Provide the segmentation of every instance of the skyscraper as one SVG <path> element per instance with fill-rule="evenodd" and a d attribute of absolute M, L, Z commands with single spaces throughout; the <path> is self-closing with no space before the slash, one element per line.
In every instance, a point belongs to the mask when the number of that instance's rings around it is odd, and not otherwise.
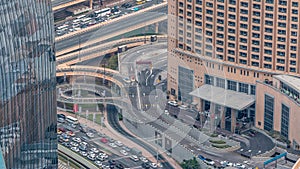
<path fill-rule="evenodd" d="M 55 65 L 54 42 L 53 17 L 50 0 L 1 0 L 0 5 L 0 103 L 0 143 L 6 167 L 9 168 L 57 168 L 57 147 L 56 124 L 56 90 Z"/>
<path fill-rule="evenodd" d="M 217 120 L 216 125 L 220 123 L 220 127 L 235 132 L 236 128 L 235 123 L 236 118 L 243 116 L 251 117 L 253 122 L 255 118 L 255 109 L 256 81 L 273 81 L 273 75 L 278 75 L 282 74 L 296 76 L 300 76 L 299 37 L 300 32 L 299 25 L 300 20 L 299 11 L 299 0 L 169 0 L 168 9 L 169 16 L 168 23 L 168 91 L 170 98 L 179 100 L 185 103 L 197 104 L 199 110 L 213 112 L 212 116 Z"/>

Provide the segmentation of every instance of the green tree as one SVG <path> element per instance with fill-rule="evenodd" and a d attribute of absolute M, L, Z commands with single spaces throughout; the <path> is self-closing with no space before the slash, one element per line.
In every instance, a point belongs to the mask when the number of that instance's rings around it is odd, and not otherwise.
<path fill-rule="evenodd" d="M 189 160 L 185 160 L 180 164 L 183 169 L 201 169 L 200 165 L 196 159 L 195 156 L 194 158 Z"/>

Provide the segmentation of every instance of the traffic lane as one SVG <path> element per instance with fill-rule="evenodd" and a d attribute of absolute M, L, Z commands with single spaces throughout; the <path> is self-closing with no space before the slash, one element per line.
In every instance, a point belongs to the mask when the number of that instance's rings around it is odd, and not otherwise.
<path fill-rule="evenodd" d="M 72 0 L 53 0 L 55 1 L 51 1 L 52 7 L 54 7 L 67 3 L 74 1 Z"/>
<path fill-rule="evenodd" d="M 118 146 L 119 147 L 113 148 L 108 145 L 110 143 L 105 144 L 100 141 L 100 139 L 103 137 L 99 137 L 98 133 L 95 134 L 95 137 L 91 138 L 89 138 L 86 134 L 74 129 L 75 136 L 71 136 L 70 138 L 70 142 L 75 142 L 71 140 L 73 139 L 71 138 L 77 137 L 82 138 L 83 136 L 87 138 L 87 140 L 81 140 L 88 143 L 86 152 L 92 151 L 91 150 L 91 148 L 97 148 L 100 152 L 104 152 L 109 155 L 108 159 L 107 159 L 101 162 L 104 163 L 102 164 L 109 165 L 108 160 L 112 159 L 116 161 L 118 165 L 118 163 L 120 163 L 127 167 L 139 167 L 141 166 L 141 162 L 135 162 L 130 159 L 129 156 L 124 156 L 120 154 L 120 150 L 123 150 L 123 148 Z M 62 127 L 66 128 L 68 126 L 65 124 L 59 123 L 58 127 Z M 91 129 L 85 129 L 88 131 Z M 89 159 L 85 157 L 82 158 L 85 158 L 89 160 Z M 130 152 L 128 152 L 129 154 L 130 156 Z"/>
<path fill-rule="evenodd" d="M 130 49 L 130 53 L 127 54 L 122 57 L 121 60 L 123 62 L 134 62 L 136 61 L 139 56 L 140 58 L 142 53 L 151 52 L 163 49 L 165 49 L 167 48 L 167 44 L 163 43 L 158 43 L 160 44 L 145 45 L 138 47 Z M 152 57 L 151 60 L 153 59 Z M 155 57 L 154 55 L 153 57 Z"/>
<path fill-rule="evenodd" d="M 87 32 L 61 40 L 57 42 L 56 43 L 56 47 L 57 51 L 63 50 L 64 49 L 68 47 L 78 45 L 78 43 L 84 43 L 89 40 L 93 40 L 105 35 L 114 33 L 124 29 L 126 29 L 126 27 L 130 27 L 158 17 L 166 15 L 165 13 L 161 13 L 158 11 L 154 12 L 148 12 L 142 13 L 138 15 L 132 16 L 134 17 L 125 18 L 122 20 L 117 21 L 110 24 L 106 25 L 103 26 L 98 29 Z M 105 40 L 106 39 L 102 39 L 101 41 Z"/>
<path fill-rule="evenodd" d="M 143 142 L 125 131 L 120 125 L 117 119 L 116 118 L 116 112 L 111 112 L 109 113 L 108 114 L 108 121 L 113 128 L 121 134 L 125 136 L 132 141 L 138 144 L 143 147 L 155 157 L 156 157 L 157 153 L 154 149 Z M 173 168 L 168 161 L 167 162 L 161 154 L 158 155 L 158 160 L 162 162 L 161 163 L 164 167 L 169 169 L 173 169 Z M 130 120 L 129 118 L 128 120 Z"/>

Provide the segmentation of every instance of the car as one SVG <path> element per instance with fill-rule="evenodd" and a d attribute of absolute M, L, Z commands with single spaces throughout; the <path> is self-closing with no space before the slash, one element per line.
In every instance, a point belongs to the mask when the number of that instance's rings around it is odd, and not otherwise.
<path fill-rule="evenodd" d="M 150 167 L 155 168 L 157 168 L 158 167 L 156 163 L 150 163 Z"/>
<path fill-rule="evenodd" d="M 62 131 L 58 130 L 57 131 L 58 136 L 59 135 L 63 133 Z"/>
<path fill-rule="evenodd" d="M 95 153 L 99 153 L 99 150 L 96 148 L 91 148 L 91 151 Z"/>
<path fill-rule="evenodd" d="M 123 8 L 129 8 L 133 6 L 129 3 L 125 3 L 120 6 Z"/>
<path fill-rule="evenodd" d="M 233 166 L 238 168 L 241 169 L 245 169 L 246 167 L 246 166 L 242 164 L 237 163 Z"/>
<path fill-rule="evenodd" d="M 92 161 L 95 161 L 95 156 L 94 156 L 90 154 L 91 155 L 89 155 L 86 157 Z"/>
<path fill-rule="evenodd" d="M 123 79 L 126 83 L 130 83 L 131 82 L 129 78 L 125 77 L 127 78 L 123 78 Z"/>
<path fill-rule="evenodd" d="M 86 133 L 86 134 L 89 138 L 93 138 L 94 136 L 94 134 L 89 132 L 90 133 Z"/>
<path fill-rule="evenodd" d="M 66 142 L 65 142 L 63 143 L 62 144 L 62 145 L 69 148 L 71 146 L 70 143 Z"/>
<path fill-rule="evenodd" d="M 119 141 L 115 141 L 114 143 L 116 144 L 114 145 L 121 146 L 123 145 L 123 143 Z"/>
<path fill-rule="evenodd" d="M 78 147 L 78 143 L 74 142 L 70 142 L 70 145 L 74 147 Z"/>
<path fill-rule="evenodd" d="M 142 162 L 147 163 L 148 162 L 147 158 L 146 158 L 142 156 L 139 158 Z"/>
<path fill-rule="evenodd" d="M 119 163 L 119 164 L 116 165 L 116 168 L 120 169 L 124 169 L 124 166 L 123 165 Z"/>
<path fill-rule="evenodd" d="M 145 169 L 150 169 L 150 163 L 146 162 L 148 163 L 143 163 L 141 166 Z"/>
<path fill-rule="evenodd" d="M 67 135 L 72 136 L 72 137 L 76 135 L 75 134 L 73 131 L 67 131 L 67 133 L 66 131 Z"/>
<path fill-rule="evenodd" d="M 100 140 L 101 142 L 106 144 L 108 141 L 106 138 L 101 138 Z"/>
<path fill-rule="evenodd" d="M 76 152 L 79 152 L 80 151 L 78 147 L 71 147 L 71 151 L 72 150 Z"/>
<path fill-rule="evenodd" d="M 81 141 L 82 140 L 78 137 L 75 137 L 71 139 L 74 141 L 80 143 Z"/>
<path fill-rule="evenodd" d="M 212 160 L 207 158 L 203 161 L 207 164 L 210 165 L 214 165 L 216 163 Z"/>
<path fill-rule="evenodd" d="M 111 148 L 116 148 L 118 146 L 113 143 L 109 143 L 109 146 L 113 147 Z"/>
<path fill-rule="evenodd" d="M 115 140 L 111 138 L 108 138 L 109 142 L 113 142 L 111 143 L 115 142 Z"/>
<path fill-rule="evenodd" d="M 81 142 L 80 145 L 83 146 L 87 147 L 88 145 L 88 143 L 86 142 Z"/>
<path fill-rule="evenodd" d="M 132 155 L 131 154 L 130 159 L 136 162 L 140 160 L 139 159 L 136 155 Z"/>
<path fill-rule="evenodd" d="M 66 132 L 66 129 L 62 127 L 59 127 L 57 130 L 62 132 Z"/>
<path fill-rule="evenodd" d="M 224 167 L 226 167 L 229 162 L 227 161 L 221 161 L 220 164 Z"/>
<path fill-rule="evenodd" d="M 189 108 L 185 105 L 181 105 L 178 107 L 182 110 L 187 110 Z"/>
<path fill-rule="evenodd" d="M 107 159 L 108 157 L 108 155 L 104 153 L 99 153 L 99 156 L 104 157 L 102 158 Z"/>
<path fill-rule="evenodd" d="M 129 153 L 124 150 L 120 150 L 120 153 L 126 156 L 129 155 L 127 154 Z"/>
<path fill-rule="evenodd" d="M 79 145 L 79 147 L 78 148 L 82 151 L 86 151 L 87 150 L 87 146 Z"/>
<path fill-rule="evenodd" d="M 179 104 L 175 101 L 168 101 L 168 104 L 172 106 L 177 107 L 178 105 Z"/>
<path fill-rule="evenodd" d="M 62 136 L 60 136 L 60 140 L 64 142 L 69 142 L 69 139 Z"/>
<path fill-rule="evenodd" d="M 96 161 L 94 162 L 97 166 L 102 167 L 103 166 L 101 161 Z"/>
<path fill-rule="evenodd" d="M 90 129 L 89 132 L 95 134 L 97 133 L 97 130 L 93 129 Z"/>
<path fill-rule="evenodd" d="M 199 159 L 204 161 L 205 159 L 206 158 L 201 155 L 198 155 L 198 157 Z"/>
<path fill-rule="evenodd" d="M 112 159 L 107 162 L 111 165 L 116 165 L 116 161 Z"/>
<path fill-rule="evenodd" d="M 131 151 L 131 148 L 130 148 L 126 146 L 122 146 L 122 150 L 123 149 L 128 152 Z"/>
<path fill-rule="evenodd" d="M 89 139 L 89 138 L 85 136 L 81 136 L 80 139 L 84 141 L 88 141 Z"/>
<path fill-rule="evenodd" d="M 103 156 L 99 155 L 95 157 L 97 158 L 95 159 L 101 160 L 99 161 L 104 161 L 105 159 Z"/>
<path fill-rule="evenodd" d="M 164 113 L 167 115 L 169 115 L 169 111 L 168 110 L 164 110 Z"/>
<path fill-rule="evenodd" d="M 65 119 L 67 117 L 63 114 L 57 114 L 57 118 L 61 118 Z"/>
<path fill-rule="evenodd" d="M 65 121 L 63 118 L 59 118 L 58 117 L 57 122 L 62 123 L 66 122 Z"/>
<path fill-rule="evenodd" d="M 86 157 L 88 154 L 84 151 L 80 151 L 80 154 L 84 157 Z"/>

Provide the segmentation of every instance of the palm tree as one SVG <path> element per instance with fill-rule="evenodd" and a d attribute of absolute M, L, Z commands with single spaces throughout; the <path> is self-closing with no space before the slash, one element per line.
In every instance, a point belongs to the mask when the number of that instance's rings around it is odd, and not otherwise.
<path fill-rule="evenodd" d="M 185 160 L 181 163 L 181 167 L 184 169 L 201 169 L 200 165 L 196 159 L 195 156 L 194 158 L 189 160 Z"/>

